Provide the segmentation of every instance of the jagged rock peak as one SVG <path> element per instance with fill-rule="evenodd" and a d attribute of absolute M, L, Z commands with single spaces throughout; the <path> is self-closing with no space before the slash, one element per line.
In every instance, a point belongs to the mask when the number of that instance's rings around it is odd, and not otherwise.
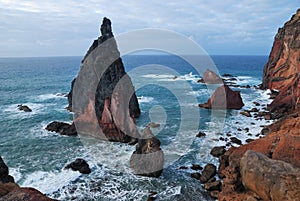
<path fill-rule="evenodd" d="M 108 38 L 113 37 L 112 29 L 111 24 L 111 23 L 110 19 L 109 19 L 105 17 L 104 16 L 100 30 L 102 38 L 103 37 L 104 37 Z"/>

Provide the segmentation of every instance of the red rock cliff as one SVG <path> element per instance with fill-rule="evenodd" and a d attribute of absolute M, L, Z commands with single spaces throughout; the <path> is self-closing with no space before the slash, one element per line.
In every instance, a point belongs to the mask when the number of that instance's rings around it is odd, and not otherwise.
<path fill-rule="evenodd" d="M 271 105 L 270 104 L 270 109 L 275 111 L 276 110 L 284 110 L 289 111 L 299 107 L 299 103 L 300 89 L 299 85 L 300 71 L 300 8 L 297 12 L 291 19 L 291 20 L 285 23 L 284 27 L 279 29 L 277 34 L 276 34 L 272 49 L 270 54 L 268 63 L 265 65 L 263 79 L 262 88 L 265 89 L 279 90 L 280 92 Z"/>

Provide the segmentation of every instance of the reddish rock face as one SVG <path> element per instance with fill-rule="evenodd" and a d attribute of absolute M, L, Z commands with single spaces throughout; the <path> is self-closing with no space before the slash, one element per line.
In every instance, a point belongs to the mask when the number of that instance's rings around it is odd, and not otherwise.
<path fill-rule="evenodd" d="M 277 34 L 276 34 L 274 43 L 270 54 L 268 63 L 264 66 L 264 71 L 262 87 L 264 89 L 275 89 L 280 91 L 280 93 L 273 102 L 270 106 L 270 110 L 278 110 L 281 108 L 285 108 L 287 111 L 292 110 L 299 106 L 300 88 L 299 84 L 300 74 L 300 9 L 298 9 L 297 13 L 293 16 L 291 20 L 285 23 L 284 27 L 279 29 Z"/>
<path fill-rule="evenodd" d="M 241 109 L 244 105 L 240 93 L 240 91 L 234 91 L 230 89 L 227 85 L 223 85 L 219 87 L 218 87 L 211 97 L 208 101 L 208 102 L 203 104 L 199 104 L 199 107 L 202 107 L 211 109 Z"/>
<path fill-rule="evenodd" d="M 32 188 L 16 188 L 16 189 L 12 191 L 6 195 L 0 198 L 0 201 L 14 201 L 18 200 L 35 201 L 56 201 L 52 199 L 47 197 L 37 190 Z"/>

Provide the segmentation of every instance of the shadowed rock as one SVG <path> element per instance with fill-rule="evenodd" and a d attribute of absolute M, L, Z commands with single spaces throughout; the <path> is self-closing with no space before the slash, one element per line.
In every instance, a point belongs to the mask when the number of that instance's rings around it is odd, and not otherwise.
<path fill-rule="evenodd" d="M 72 162 L 65 167 L 65 169 L 72 169 L 74 171 L 78 171 L 83 174 L 90 174 L 91 172 L 91 170 L 87 162 L 83 159 L 77 159 L 73 162 Z"/>
<path fill-rule="evenodd" d="M 146 127 L 142 132 L 141 138 L 139 139 L 137 144 L 136 147 L 136 151 L 134 151 L 130 159 L 130 165 L 133 170 L 135 174 L 143 176 L 154 177 L 159 177 L 161 174 L 163 170 L 164 160 L 164 156 L 163 152 L 160 147 L 160 142 L 152 133 L 149 127 Z"/>
<path fill-rule="evenodd" d="M 62 122 L 58 122 L 54 121 L 47 125 L 47 127 L 45 129 L 49 131 L 58 133 L 62 135 L 74 136 L 78 134 L 77 133 L 76 128 L 74 123 L 70 124 Z"/>
<path fill-rule="evenodd" d="M 18 104 L 18 109 L 21 111 L 28 112 L 32 112 L 32 111 L 28 106 L 20 104 L 19 106 Z"/>

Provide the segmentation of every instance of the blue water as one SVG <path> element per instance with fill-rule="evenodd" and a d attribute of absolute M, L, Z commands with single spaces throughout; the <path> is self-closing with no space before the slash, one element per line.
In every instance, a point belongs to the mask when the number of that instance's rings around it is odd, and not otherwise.
<path fill-rule="evenodd" d="M 194 162 L 203 166 L 208 162 L 217 163 L 217 160 L 209 155 L 210 150 L 213 146 L 226 144 L 218 138 L 229 132 L 241 139 L 244 143 L 248 136 L 245 132 L 236 129 L 248 127 L 253 135 L 259 133 L 261 125 L 271 123 L 262 120 L 258 121 L 241 116 L 238 111 L 227 111 L 223 119 L 224 112 L 220 111 L 212 112 L 208 110 L 198 108 L 197 104 L 206 102 L 210 95 L 205 84 L 196 83 L 200 76 L 196 70 L 185 61 L 179 57 L 167 55 L 130 55 L 123 58 L 124 64 L 133 81 L 140 104 L 142 115 L 137 121 L 138 128 L 142 129 L 151 121 L 160 123 L 161 127 L 153 131 L 161 141 L 166 157 L 165 169 L 161 177 L 157 179 L 137 177 L 130 170 L 128 160 L 135 147 L 118 143 L 98 142 L 92 139 L 77 137 L 67 137 L 49 132 L 43 128 L 53 120 L 71 122 L 73 114 L 64 109 L 67 105 L 67 100 L 64 95 L 69 91 L 72 79 L 77 75 L 82 57 L 21 58 L 0 58 L 0 153 L 10 168 L 10 172 L 21 186 L 31 186 L 36 188 L 51 197 L 62 200 L 146 200 L 150 191 L 157 191 L 157 200 L 212 200 L 205 195 L 200 182 L 190 178 L 191 169 L 185 170 L 177 170 L 181 166 L 191 166 Z M 221 75 L 226 73 L 235 76 L 239 85 L 257 85 L 261 83 L 263 67 L 267 60 L 267 56 L 211 56 Z M 249 109 L 253 107 L 252 101 L 258 101 L 264 104 L 268 103 L 266 92 L 251 87 L 250 89 L 240 88 L 232 88 L 236 90 L 240 90 L 245 104 L 244 109 Z M 92 168 L 92 172 L 89 176 L 63 169 L 65 165 L 79 157 L 85 158 Z M 134 72 L 138 67 L 151 64 L 156 64 L 169 67 L 171 71 L 161 71 L 161 67 L 149 66 L 141 72 Z M 17 109 L 17 104 L 26 104 L 34 111 L 30 113 L 21 112 Z M 199 130 L 206 132 L 208 136 L 200 139 L 194 137 Z"/>

